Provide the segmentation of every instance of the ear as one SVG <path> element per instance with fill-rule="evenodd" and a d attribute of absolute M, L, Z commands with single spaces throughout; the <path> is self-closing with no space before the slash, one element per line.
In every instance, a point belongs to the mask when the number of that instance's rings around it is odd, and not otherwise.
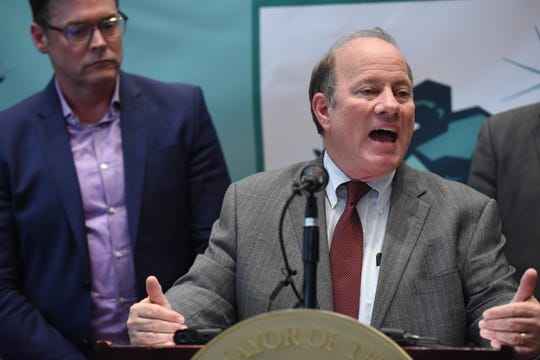
<path fill-rule="evenodd" d="M 44 30 L 41 26 L 34 22 L 33 21 L 30 27 L 31 36 L 35 46 L 38 51 L 43 54 L 48 53 L 48 40 Z"/>
<path fill-rule="evenodd" d="M 331 106 L 328 98 L 322 93 L 317 93 L 313 96 L 312 103 L 312 108 L 314 113 L 317 118 L 320 125 L 324 130 L 325 132 L 329 129 L 330 125 L 330 118 L 329 111 Z"/>

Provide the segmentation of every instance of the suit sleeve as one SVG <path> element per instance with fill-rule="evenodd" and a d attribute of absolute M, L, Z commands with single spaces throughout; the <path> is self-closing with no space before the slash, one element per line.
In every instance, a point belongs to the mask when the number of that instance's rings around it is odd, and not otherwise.
<path fill-rule="evenodd" d="M 513 278 L 514 270 L 507 262 L 503 250 L 506 241 L 501 232 L 501 225 L 495 200 L 490 199 L 482 211 L 474 228 L 470 241 L 466 242 L 466 246 L 460 249 L 460 259 L 464 282 L 464 291 L 469 322 L 468 335 L 476 344 L 487 345 L 487 341 L 479 336 L 478 322 L 482 319 L 482 312 L 492 307 L 508 303 L 512 298 L 518 287 Z"/>
<path fill-rule="evenodd" d="M 473 155 L 468 181 L 468 185 L 492 198 L 496 198 L 497 188 L 497 176 L 496 155 L 493 146 L 490 125 L 490 121 L 488 118 L 483 124 L 480 131 L 475 151 Z"/>
<path fill-rule="evenodd" d="M 40 359 L 44 358 L 81 359 L 86 359 L 75 347 L 52 326 L 48 322 L 32 303 L 21 291 L 21 279 L 18 249 L 21 245 L 17 239 L 17 230 L 11 212 L 11 207 L 9 183 L 6 179 L 7 170 L 1 167 L 0 172 L 0 356 L 4 359 Z M 50 289 L 52 293 L 59 289 Z M 57 284 L 60 288 L 63 284 Z"/>
<path fill-rule="evenodd" d="M 189 181 L 192 212 L 191 223 L 191 232 L 193 236 L 195 253 L 202 253 L 207 245 L 212 223 L 219 215 L 222 199 L 227 188 L 230 184 L 230 179 L 218 137 L 205 103 L 201 89 L 197 87 L 195 92 L 194 117 L 195 127 L 192 136 L 191 152 L 189 158 Z"/>

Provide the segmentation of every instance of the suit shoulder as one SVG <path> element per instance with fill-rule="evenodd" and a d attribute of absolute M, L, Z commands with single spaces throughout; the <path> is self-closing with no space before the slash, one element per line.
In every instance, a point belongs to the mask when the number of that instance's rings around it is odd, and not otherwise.
<path fill-rule="evenodd" d="M 298 180 L 301 170 L 306 166 L 313 162 L 300 162 L 278 169 L 255 173 L 235 182 L 237 188 L 242 189 L 243 191 L 248 189 L 253 192 L 267 193 L 269 191 L 276 191 L 280 192 L 282 191 L 291 192 L 293 181 Z"/>
<path fill-rule="evenodd" d="M 531 104 L 512 109 L 499 113 L 493 115 L 486 120 L 486 122 L 492 131 L 499 129 L 505 132 L 507 128 L 511 128 L 515 131 L 520 128 L 531 128 L 529 127 L 540 123 L 540 102 Z"/>
<path fill-rule="evenodd" d="M 0 127 L 3 131 L 0 131 L 2 137 L 18 138 L 21 132 L 26 132 L 31 126 L 31 124 L 38 115 L 37 115 L 41 110 L 46 97 L 42 91 L 32 95 L 10 107 L 0 111 Z"/>
<path fill-rule="evenodd" d="M 199 86 L 181 83 L 170 83 L 144 77 L 137 75 L 121 73 L 120 82 L 120 95 L 121 103 L 132 104 L 139 104 L 148 110 L 148 116 L 156 119 L 161 118 L 162 121 L 171 121 L 175 122 L 179 119 L 191 119 L 189 123 L 193 123 L 192 119 L 205 119 L 210 118 L 202 90 Z"/>
<path fill-rule="evenodd" d="M 489 197 L 482 193 L 463 183 L 445 178 L 437 174 L 427 171 L 420 170 L 407 167 L 403 180 L 404 183 L 416 184 L 417 191 L 425 192 L 427 196 L 433 196 L 442 199 L 461 199 L 484 203 L 489 200 Z"/>
<path fill-rule="evenodd" d="M 149 90 L 152 92 L 169 92 L 191 94 L 195 92 L 202 92 L 201 87 L 197 85 L 179 82 L 167 82 L 143 76 L 129 73 L 121 73 L 121 85 L 130 88 L 136 88 L 142 90 Z"/>
<path fill-rule="evenodd" d="M 18 117 L 22 114 L 28 113 L 33 111 L 37 107 L 41 100 L 42 96 L 42 91 L 36 93 L 5 109 L 0 111 L 0 121 L 4 120 L 5 118 L 9 118 Z"/>

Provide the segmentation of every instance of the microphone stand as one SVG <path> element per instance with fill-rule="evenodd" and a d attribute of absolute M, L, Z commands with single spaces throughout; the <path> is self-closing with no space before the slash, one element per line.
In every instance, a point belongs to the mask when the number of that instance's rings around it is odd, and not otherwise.
<path fill-rule="evenodd" d="M 305 214 L 303 249 L 304 275 L 304 282 L 303 293 L 304 291 L 303 304 L 303 308 L 310 308 L 314 309 L 316 306 L 316 290 L 317 264 L 319 260 L 319 229 L 316 223 L 317 215 L 317 208 L 316 199 L 312 191 L 308 192 Z"/>

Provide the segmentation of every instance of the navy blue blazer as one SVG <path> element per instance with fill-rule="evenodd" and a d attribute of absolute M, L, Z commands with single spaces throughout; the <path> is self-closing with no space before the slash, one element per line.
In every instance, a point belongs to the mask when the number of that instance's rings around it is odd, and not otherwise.
<path fill-rule="evenodd" d="M 90 318 L 91 303 L 89 262 L 81 197 L 64 118 L 54 84 L 52 80 L 43 91 L 0 113 L 0 357 L 5 358 L 81 358 L 92 354 L 93 342 Z M 125 191 L 130 237 L 134 251 L 136 278 L 140 298 L 145 297 L 145 277 L 156 274 L 165 289 L 188 270 L 196 255 L 205 249 L 213 221 L 218 217 L 223 195 L 230 180 L 218 138 L 199 87 L 182 84 L 168 84 L 121 72 L 120 77 L 121 122 L 125 170 Z"/>

